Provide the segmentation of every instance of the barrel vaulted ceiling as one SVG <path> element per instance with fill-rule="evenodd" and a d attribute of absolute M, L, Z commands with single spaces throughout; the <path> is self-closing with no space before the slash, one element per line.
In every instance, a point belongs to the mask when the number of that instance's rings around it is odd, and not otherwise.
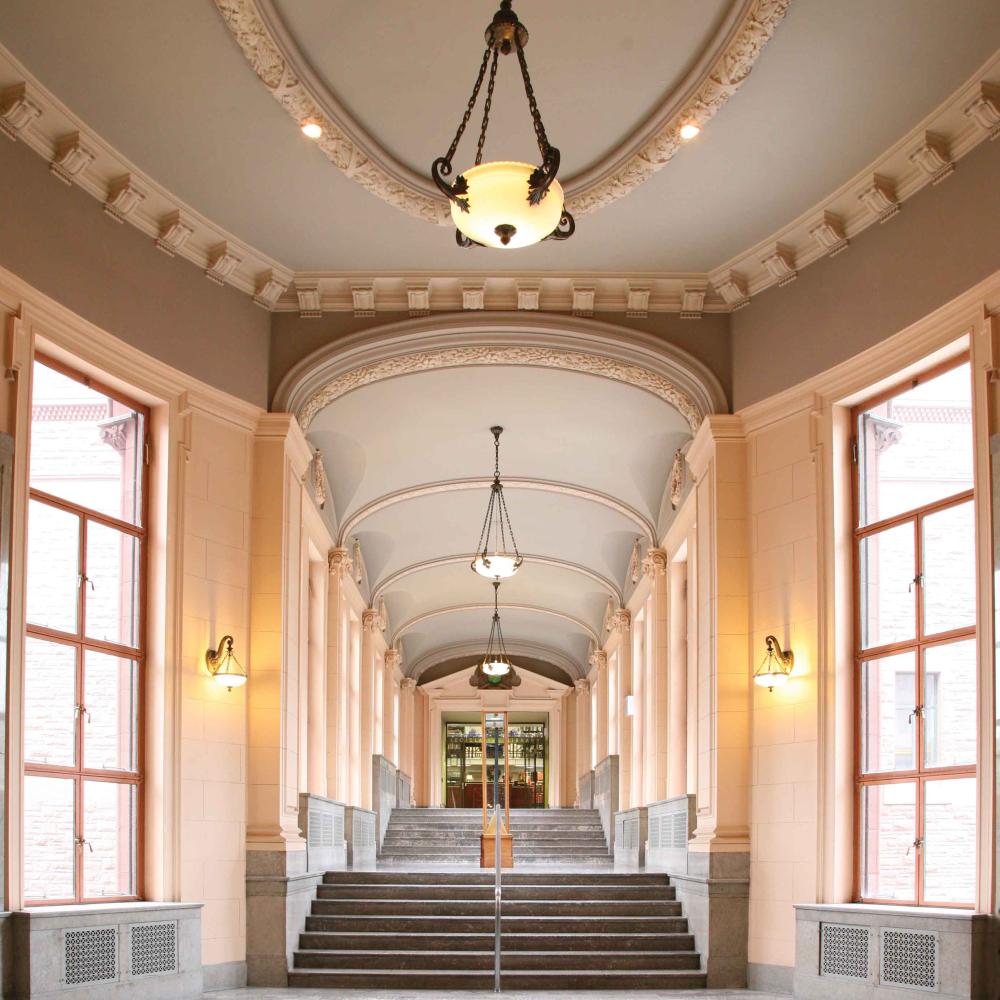
<path fill-rule="evenodd" d="M 309 439 L 321 452 L 330 485 L 330 503 L 342 544 L 360 544 L 373 603 L 386 605 L 388 640 L 401 648 L 406 669 L 418 673 L 483 645 L 490 627 L 492 588 L 470 570 L 488 498 L 493 466 L 492 424 L 502 424 L 501 471 L 518 545 L 526 560 L 520 572 L 501 587 L 502 621 L 512 651 L 560 667 L 570 678 L 586 673 L 588 650 L 603 643 L 607 605 L 620 606 L 632 547 L 654 545 L 674 455 L 691 439 L 691 421 L 666 399 L 627 382 L 583 371 L 500 363 L 420 370 L 363 384 L 321 407 L 308 424 Z"/>

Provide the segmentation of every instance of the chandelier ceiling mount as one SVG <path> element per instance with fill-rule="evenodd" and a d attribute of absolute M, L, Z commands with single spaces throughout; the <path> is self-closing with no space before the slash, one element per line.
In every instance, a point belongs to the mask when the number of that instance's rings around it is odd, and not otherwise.
<path fill-rule="evenodd" d="M 450 201 L 452 217 L 456 225 L 456 240 L 461 247 L 486 246 L 501 249 L 515 249 L 549 239 L 564 240 L 574 234 L 575 223 L 571 214 L 565 210 L 563 190 L 557 179 L 560 162 L 560 151 L 549 142 L 534 93 L 524 52 L 530 35 L 512 10 L 512 0 L 501 0 L 501 5 L 485 31 L 486 48 L 471 96 L 454 138 L 446 154 L 434 160 L 431 170 L 432 181 Z M 513 52 L 517 55 L 541 160 L 539 165 L 507 161 L 482 162 L 499 57 Z M 488 78 L 475 164 L 449 181 L 454 169 L 452 161 L 474 110 L 487 73 Z"/>

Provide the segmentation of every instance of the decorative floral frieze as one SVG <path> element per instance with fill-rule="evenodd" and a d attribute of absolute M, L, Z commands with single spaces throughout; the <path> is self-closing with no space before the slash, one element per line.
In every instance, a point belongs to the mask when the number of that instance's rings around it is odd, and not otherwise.
<path fill-rule="evenodd" d="M 581 352 L 529 346 L 467 346 L 415 353 L 382 360 L 344 373 L 313 393 L 296 414 L 301 425 L 306 431 L 317 414 L 336 399 L 357 388 L 402 375 L 448 368 L 491 365 L 524 366 L 554 368 L 591 374 L 632 385 L 650 392 L 671 405 L 686 419 L 693 432 L 697 430 L 703 416 L 694 402 L 684 391 L 661 375 L 649 369 L 612 358 Z"/>
<path fill-rule="evenodd" d="M 581 190 L 572 190 L 572 179 L 566 208 L 577 218 L 587 215 L 625 196 L 664 167 L 673 157 L 682 143 L 679 133 L 680 126 L 686 121 L 695 121 L 703 128 L 718 112 L 745 81 L 758 57 L 785 14 L 792 0 L 757 0 L 750 7 L 732 39 L 690 101 L 616 171 Z"/>
<path fill-rule="evenodd" d="M 322 127 L 322 135 L 315 141 L 328 160 L 343 173 L 381 199 L 411 215 L 439 225 L 451 225 L 450 207 L 444 198 L 399 179 L 399 170 L 390 170 L 391 156 L 371 140 L 364 149 L 346 126 L 324 111 L 319 98 L 308 90 L 260 14 L 256 0 L 215 0 L 216 6 L 251 67 L 273 97 L 298 124 L 308 120 Z M 785 14 L 791 0 L 751 0 L 742 19 L 689 101 L 663 121 L 652 135 L 631 152 L 620 147 L 609 151 L 605 160 L 610 164 L 625 158 L 625 163 L 576 190 L 572 178 L 567 181 L 567 208 L 576 216 L 586 215 L 625 196 L 665 166 L 682 143 L 678 132 L 684 121 L 693 120 L 704 126 L 740 87 Z M 305 59 L 300 54 L 291 52 L 290 59 Z"/>
<path fill-rule="evenodd" d="M 439 225 L 451 224 L 450 209 L 446 200 L 400 182 L 370 153 L 362 149 L 344 128 L 323 111 L 283 56 L 275 40 L 264 23 L 253 0 L 216 0 L 216 4 L 225 22 L 254 71 L 273 97 L 298 124 L 308 120 L 320 125 L 323 133 L 315 142 L 330 162 L 346 175 L 386 202 L 414 216 Z M 377 150 L 386 160 L 389 155 Z"/>

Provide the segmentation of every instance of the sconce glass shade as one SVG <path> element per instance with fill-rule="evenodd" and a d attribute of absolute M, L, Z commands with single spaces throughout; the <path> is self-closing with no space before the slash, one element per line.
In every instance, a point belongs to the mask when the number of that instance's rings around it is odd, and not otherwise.
<path fill-rule="evenodd" d="M 456 201 L 451 202 L 452 218 L 457 228 L 470 239 L 484 246 L 500 249 L 514 249 L 535 244 L 549 236 L 559 226 L 564 204 L 564 194 L 558 180 L 553 180 L 544 198 L 536 205 L 529 204 L 529 178 L 537 169 L 536 165 L 509 161 L 495 161 L 472 167 L 461 173 L 469 185 L 465 197 L 470 211 L 464 212 Z"/>
<path fill-rule="evenodd" d="M 794 655 L 791 650 L 784 651 L 775 636 L 766 636 L 767 652 L 765 657 L 755 672 L 753 678 L 754 683 L 760 686 L 765 687 L 770 691 L 787 683 L 794 664 Z"/>
<path fill-rule="evenodd" d="M 210 673 L 215 681 L 229 690 L 245 685 L 247 681 L 247 674 L 245 669 L 235 656 L 233 652 L 233 640 L 231 636 L 224 636 L 217 650 L 209 649 L 206 654 L 206 664 Z"/>
<path fill-rule="evenodd" d="M 522 560 L 516 556 L 501 552 L 496 552 L 485 556 L 480 555 L 473 562 L 473 568 L 478 575 L 491 580 L 500 579 L 506 579 L 516 574 Z"/>
<path fill-rule="evenodd" d="M 775 687 L 781 686 L 788 682 L 788 674 L 778 666 L 775 668 L 761 666 L 754 676 L 754 683 L 760 686 L 765 687 L 771 690 Z"/>

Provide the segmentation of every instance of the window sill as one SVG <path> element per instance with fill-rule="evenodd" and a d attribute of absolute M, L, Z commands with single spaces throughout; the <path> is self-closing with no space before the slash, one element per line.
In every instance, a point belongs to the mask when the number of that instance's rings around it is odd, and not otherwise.
<path fill-rule="evenodd" d="M 14 912 L 35 919 L 48 917 L 65 918 L 88 916 L 99 914 L 112 914 L 119 917 L 134 914 L 141 915 L 149 912 L 168 911 L 172 912 L 195 909 L 200 910 L 203 904 L 198 902 L 127 901 L 129 902 L 99 902 L 74 904 L 30 905 Z"/>
<path fill-rule="evenodd" d="M 795 911 L 805 911 L 827 916 L 837 914 L 858 916 L 865 915 L 874 917 L 888 916 L 918 920 L 947 920 L 970 921 L 977 918 L 986 918 L 989 914 L 978 912 L 971 908 L 962 908 L 859 903 L 838 903 L 832 904 L 810 903 L 795 903 Z"/>

